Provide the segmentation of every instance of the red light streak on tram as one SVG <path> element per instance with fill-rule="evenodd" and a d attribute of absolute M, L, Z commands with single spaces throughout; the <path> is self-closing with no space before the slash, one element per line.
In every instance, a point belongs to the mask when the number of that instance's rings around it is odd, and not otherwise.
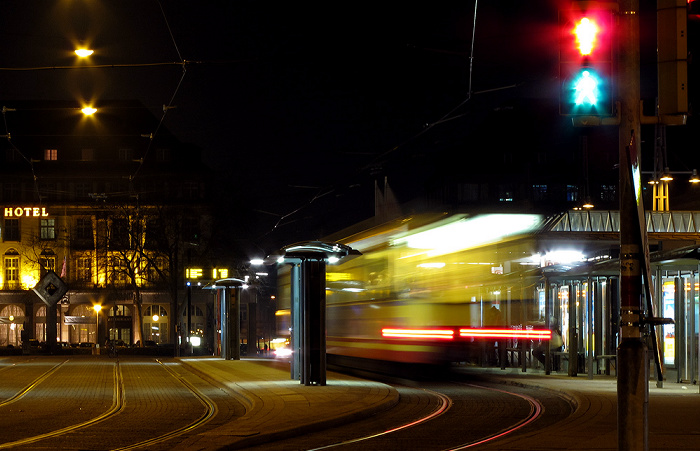
<path fill-rule="evenodd" d="M 462 337 L 487 338 L 497 338 L 532 339 L 547 340 L 551 339 L 552 332 L 550 330 L 534 329 L 509 329 L 489 328 L 485 329 L 481 328 L 464 328 L 459 330 L 459 336 Z"/>
<path fill-rule="evenodd" d="M 455 333 L 453 330 L 445 329 L 402 329 L 384 328 L 382 331 L 382 336 L 388 338 L 424 338 L 443 339 L 450 340 L 454 338 Z"/>

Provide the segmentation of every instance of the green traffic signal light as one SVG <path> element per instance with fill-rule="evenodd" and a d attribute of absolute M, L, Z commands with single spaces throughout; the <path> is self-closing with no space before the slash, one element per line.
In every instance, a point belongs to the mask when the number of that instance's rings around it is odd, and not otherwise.
<path fill-rule="evenodd" d="M 574 92 L 575 98 L 574 103 L 577 105 L 585 105 L 596 106 L 600 93 L 599 88 L 598 90 L 599 81 L 595 75 L 588 70 L 583 70 L 578 78 L 573 83 Z"/>

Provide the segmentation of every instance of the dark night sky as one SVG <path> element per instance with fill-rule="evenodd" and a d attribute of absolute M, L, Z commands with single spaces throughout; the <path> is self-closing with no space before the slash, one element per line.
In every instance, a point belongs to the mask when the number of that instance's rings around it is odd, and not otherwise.
<path fill-rule="evenodd" d="M 368 204 L 350 209 L 362 218 L 372 214 L 372 179 L 384 176 L 418 186 L 417 176 L 436 177 L 423 172 L 431 148 L 449 149 L 454 141 L 465 152 L 484 152 L 484 138 L 477 133 L 485 116 L 515 103 L 536 105 L 543 111 L 557 113 L 557 4 L 508 0 L 478 2 L 472 78 L 470 70 L 474 2 L 367 2 L 283 2 L 191 0 L 49 1 L 3 0 L 0 4 L 0 68 L 73 66 L 73 41 L 83 41 L 96 51 L 90 64 L 133 65 L 190 61 L 183 78 L 182 65 L 0 71 L 0 99 L 94 99 L 99 106 L 99 99 L 139 99 L 160 117 L 163 103 L 178 106 L 167 113 L 163 125 L 184 141 L 199 145 L 230 200 L 247 216 L 236 231 L 254 241 L 270 231 L 279 219 L 305 205 L 318 193 L 331 206 L 345 201 L 344 192 L 358 191 Z M 275 232 L 283 241 L 285 230 L 305 230 L 305 215 L 319 215 L 307 208 L 285 218 Z M 553 113 L 539 121 L 558 130 L 549 134 L 555 142 L 572 131 L 559 129 L 567 122 Z M 493 136 L 487 145 L 512 145 L 513 137 Z M 444 124 L 434 124 L 458 106 Z M 474 95 L 469 99 L 469 81 Z M 404 197 L 415 194 L 407 188 Z"/>

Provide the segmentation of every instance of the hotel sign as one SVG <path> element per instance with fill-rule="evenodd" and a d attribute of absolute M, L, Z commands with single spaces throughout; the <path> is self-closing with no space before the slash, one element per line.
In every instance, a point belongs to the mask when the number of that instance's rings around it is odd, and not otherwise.
<path fill-rule="evenodd" d="M 4 207 L 4 218 L 37 217 L 48 217 L 49 213 L 46 211 L 46 207 Z"/>

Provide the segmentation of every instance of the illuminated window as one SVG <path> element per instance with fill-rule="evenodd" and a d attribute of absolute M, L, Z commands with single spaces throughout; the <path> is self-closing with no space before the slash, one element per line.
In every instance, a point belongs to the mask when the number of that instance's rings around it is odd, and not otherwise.
<path fill-rule="evenodd" d="M 156 257 L 153 261 L 153 263 L 149 265 L 146 272 L 148 280 L 147 281 L 151 283 L 158 283 L 161 279 L 160 274 L 168 274 L 167 267 L 167 259 L 163 257 Z"/>
<path fill-rule="evenodd" d="M 577 186 L 571 185 L 567 185 L 566 190 L 566 200 L 570 202 L 577 202 L 579 199 L 579 190 Z"/>
<path fill-rule="evenodd" d="M 45 149 L 44 152 L 44 160 L 49 161 L 56 161 L 57 159 L 57 149 Z"/>
<path fill-rule="evenodd" d="M 157 343 L 166 343 L 168 340 L 168 330 L 167 311 L 163 306 L 157 305 L 150 305 L 144 309 L 143 320 L 143 334 L 144 340 L 151 340 Z"/>
<path fill-rule="evenodd" d="M 602 185 L 601 188 L 600 197 L 602 201 L 608 201 L 612 202 L 617 200 L 617 187 L 614 185 Z"/>
<path fill-rule="evenodd" d="M 77 266 L 77 271 L 76 275 L 77 281 L 82 282 L 91 282 L 92 278 L 91 263 L 91 258 L 87 257 L 81 257 L 76 260 Z"/>
<path fill-rule="evenodd" d="M 17 218 L 7 218 L 3 221 L 5 222 L 3 233 L 3 241 L 20 241 L 20 220 Z"/>
<path fill-rule="evenodd" d="M 109 309 L 109 316 L 130 316 L 131 312 L 128 306 L 122 305 L 115 305 L 115 306 Z"/>
<path fill-rule="evenodd" d="M 5 278 L 4 276 L 5 288 L 8 289 L 19 289 L 19 255 L 15 250 L 10 250 L 5 253 L 4 260 Z"/>
<path fill-rule="evenodd" d="M 43 251 L 39 259 L 39 262 L 42 270 L 42 274 L 48 271 L 56 271 L 56 257 L 53 253 L 53 251 Z"/>
<path fill-rule="evenodd" d="M 109 279 L 111 284 L 118 287 L 124 287 L 128 283 L 129 277 L 128 265 L 126 261 L 119 257 L 112 257 L 110 260 L 110 270 Z"/>
<path fill-rule="evenodd" d="M 166 317 L 167 315 L 167 311 L 164 306 L 158 305 L 148 305 L 144 310 L 144 316 L 151 316 L 156 315 L 160 317 Z"/>
<path fill-rule="evenodd" d="M 56 237 L 55 219 L 40 219 L 40 236 L 42 240 L 54 240 Z"/>

